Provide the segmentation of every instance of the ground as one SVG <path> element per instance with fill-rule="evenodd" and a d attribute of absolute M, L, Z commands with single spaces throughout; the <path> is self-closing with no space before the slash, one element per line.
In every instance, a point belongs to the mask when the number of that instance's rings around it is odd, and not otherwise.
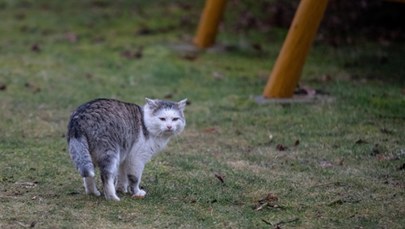
<path fill-rule="evenodd" d="M 5 1 L 0 4 L 1 27 L 0 50 L 0 228 L 32 227 L 37 228 L 275 228 L 402 228 L 405 223 L 404 197 L 405 178 L 405 96 L 403 54 L 405 49 L 402 43 L 370 42 L 366 38 L 352 45 L 332 46 L 316 41 L 309 56 L 300 81 L 301 88 L 316 88 L 318 94 L 325 94 L 331 99 L 303 104 L 257 104 L 253 98 L 261 94 L 286 32 L 275 28 L 266 32 L 234 33 L 229 18 L 221 27 L 216 48 L 195 53 L 185 49 L 194 34 L 203 0 L 192 5 L 182 2 L 151 1 L 145 4 L 138 1 Z M 142 201 L 123 195 L 120 202 L 106 201 L 103 197 L 85 196 L 80 176 L 71 163 L 66 147 L 65 133 L 69 115 L 78 105 L 98 97 L 105 97 L 143 104 L 145 97 L 177 100 L 188 98 L 190 102 L 186 109 L 187 126 L 183 134 L 171 141 L 167 149 L 151 161 L 146 167 L 142 185 L 149 193 Z"/>

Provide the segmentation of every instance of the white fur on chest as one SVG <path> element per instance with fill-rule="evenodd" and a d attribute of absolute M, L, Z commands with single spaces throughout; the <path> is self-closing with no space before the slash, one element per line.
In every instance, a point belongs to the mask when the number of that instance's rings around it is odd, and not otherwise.
<path fill-rule="evenodd" d="M 162 138 L 150 137 L 146 139 L 142 134 L 134 145 L 129 153 L 131 158 L 139 160 L 141 160 L 145 163 L 149 161 L 152 157 L 152 156 L 156 154 L 165 148 L 169 140 L 169 138 Z"/>

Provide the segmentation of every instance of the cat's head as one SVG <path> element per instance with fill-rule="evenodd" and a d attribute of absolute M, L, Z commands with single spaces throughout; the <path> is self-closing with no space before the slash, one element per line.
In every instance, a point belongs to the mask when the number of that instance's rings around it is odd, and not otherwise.
<path fill-rule="evenodd" d="M 145 124 L 150 134 L 157 136 L 168 137 L 178 134 L 183 131 L 186 124 L 186 121 L 184 115 L 184 110 L 186 105 L 187 99 L 181 100 L 180 102 L 176 102 L 154 99 L 150 99 L 146 98 L 146 103 L 143 108 L 144 110 L 144 118 Z"/>

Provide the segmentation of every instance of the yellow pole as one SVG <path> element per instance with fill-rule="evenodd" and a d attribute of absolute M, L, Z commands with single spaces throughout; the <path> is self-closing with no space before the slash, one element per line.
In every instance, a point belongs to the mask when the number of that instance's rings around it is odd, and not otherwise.
<path fill-rule="evenodd" d="M 193 40 L 195 45 L 200 48 L 206 48 L 214 44 L 218 26 L 222 17 L 226 4 L 226 0 L 206 0 L 205 6 L 200 20 L 196 35 Z"/>
<path fill-rule="evenodd" d="M 299 80 L 305 60 L 314 39 L 328 2 L 328 0 L 301 0 L 286 38 L 283 45 L 264 90 L 263 95 L 266 98 L 289 98 L 293 96 L 294 90 Z"/>

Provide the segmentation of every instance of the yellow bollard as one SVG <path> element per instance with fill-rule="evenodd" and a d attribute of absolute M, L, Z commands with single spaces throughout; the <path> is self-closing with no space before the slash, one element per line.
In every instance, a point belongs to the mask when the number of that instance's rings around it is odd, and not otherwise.
<path fill-rule="evenodd" d="M 206 0 L 205 6 L 200 20 L 196 35 L 193 41 L 196 46 L 200 48 L 206 48 L 214 44 L 218 26 L 222 17 L 226 4 L 226 0 Z"/>
<path fill-rule="evenodd" d="M 299 80 L 305 60 L 314 39 L 328 2 L 328 0 L 301 0 L 286 38 L 283 45 L 264 90 L 263 95 L 266 98 L 291 98 Z"/>

